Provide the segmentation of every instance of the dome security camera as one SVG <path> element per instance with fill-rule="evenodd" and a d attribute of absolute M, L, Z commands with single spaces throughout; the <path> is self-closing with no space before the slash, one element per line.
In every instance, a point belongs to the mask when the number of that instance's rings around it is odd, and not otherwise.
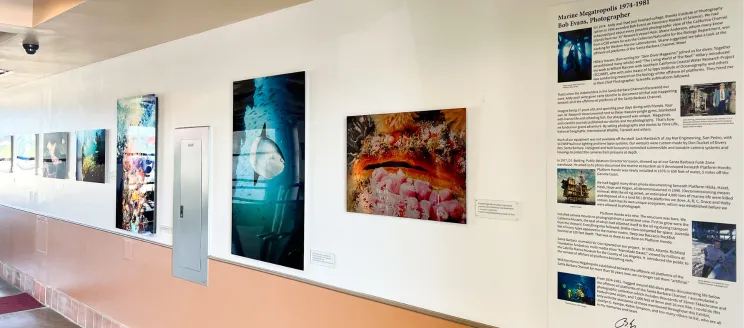
<path fill-rule="evenodd" d="M 31 33 L 26 34 L 23 40 L 22 45 L 25 51 L 28 55 L 34 55 L 38 50 L 40 46 L 39 47 L 39 42 L 37 38 L 35 33 L 31 32 Z"/>
<path fill-rule="evenodd" d="M 23 43 L 22 45 L 25 51 L 28 55 L 33 55 L 38 51 L 39 47 L 40 47 L 38 43 Z"/>

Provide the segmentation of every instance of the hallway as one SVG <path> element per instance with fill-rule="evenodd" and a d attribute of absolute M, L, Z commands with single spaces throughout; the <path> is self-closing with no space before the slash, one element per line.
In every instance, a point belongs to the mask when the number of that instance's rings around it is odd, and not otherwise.
<path fill-rule="evenodd" d="M 0 314 L 0 327 L 7 328 L 73 328 L 78 326 L 69 321 L 61 315 L 46 307 L 42 307 L 36 309 Z M 3 302 L 3 298 L 18 295 L 22 293 L 19 289 L 4 280 L 0 279 L 0 304 Z"/>

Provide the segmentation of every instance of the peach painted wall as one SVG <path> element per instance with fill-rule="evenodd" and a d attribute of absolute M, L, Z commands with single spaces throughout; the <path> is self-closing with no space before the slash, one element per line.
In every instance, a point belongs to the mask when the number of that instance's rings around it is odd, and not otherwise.
<path fill-rule="evenodd" d="M 33 0 L 33 26 L 36 26 L 76 6 L 85 1 L 86 0 Z"/>
<path fill-rule="evenodd" d="M 124 237 L 55 219 L 40 218 L 31 213 L 0 206 L 0 260 L 133 328 L 194 327 L 327 327 L 424 327 L 429 328 L 466 327 L 455 323 L 334 291 L 221 262 L 210 260 L 210 275 L 208 288 L 174 278 L 171 274 L 171 249 L 132 239 L 133 256 L 131 261 L 124 259 Z M 48 235 L 47 254 L 42 253 L 45 245 L 43 235 Z M 37 237 L 37 220 L 41 220 L 39 232 Z"/>
<path fill-rule="evenodd" d="M 33 5 L 33 0 L 0 0 L 0 24 L 4 24 L 25 27 L 32 27 Z"/>

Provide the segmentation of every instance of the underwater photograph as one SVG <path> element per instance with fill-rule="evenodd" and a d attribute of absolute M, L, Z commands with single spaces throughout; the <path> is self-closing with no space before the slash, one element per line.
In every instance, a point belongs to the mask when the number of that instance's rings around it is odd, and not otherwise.
<path fill-rule="evenodd" d="M 67 161 L 69 146 L 68 139 L 70 135 L 66 132 L 60 133 L 45 133 L 43 136 L 43 143 L 42 147 L 43 155 L 42 176 L 47 178 L 64 179 L 68 179 L 68 165 Z"/>
<path fill-rule="evenodd" d="M 157 127 L 157 98 L 154 94 L 134 97 L 117 100 L 117 139 L 116 143 L 117 155 L 117 199 L 116 228 L 142 234 L 154 234 L 156 227 L 156 219 L 155 214 Z"/>
<path fill-rule="evenodd" d="M 354 116 L 347 117 L 347 211 L 361 213 L 463 224 L 467 223 L 466 188 L 466 108 Z"/>
<path fill-rule="evenodd" d="M 106 169 L 105 165 L 106 161 L 106 130 L 101 129 L 99 130 L 89 130 L 76 132 L 76 180 L 81 181 L 99 183 L 105 183 L 106 173 Z"/>
<path fill-rule="evenodd" d="M 305 116 L 305 72 L 292 73 L 233 82 L 233 125 L 232 254 L 300 270 L 304 269 Z"/>
<path fill-rule="evenodd" d="M 584 304 L 586 305 L 595 306 L 596 279 L 592 277 L 560 272 L 558 272 L 558 299 L 571 302 Z"/>
<path fill-rule="evenodd" d="M 592 28 L 575 30 L 558 33 L 558 83 L 569 82 L 592 80 Z"/>
<path fill-rule="evenodd" d="M 37 163 L 36 159 L 37 147 L 37 136 L 34 134 L 26 134 L 24 135 L 18 135 L 13 137 L 13 173 L 28 174 L 36 174 Z"/>

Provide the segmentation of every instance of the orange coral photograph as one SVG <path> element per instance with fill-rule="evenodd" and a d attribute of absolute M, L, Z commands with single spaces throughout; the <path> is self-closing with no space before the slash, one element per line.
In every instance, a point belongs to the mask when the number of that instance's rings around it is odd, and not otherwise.
<path fill-rule="evenodd" d="M 437 110 L 354 116 L 347 117 L 347 211 L 352 212 L 466 224 L 466 108 Z"/>

